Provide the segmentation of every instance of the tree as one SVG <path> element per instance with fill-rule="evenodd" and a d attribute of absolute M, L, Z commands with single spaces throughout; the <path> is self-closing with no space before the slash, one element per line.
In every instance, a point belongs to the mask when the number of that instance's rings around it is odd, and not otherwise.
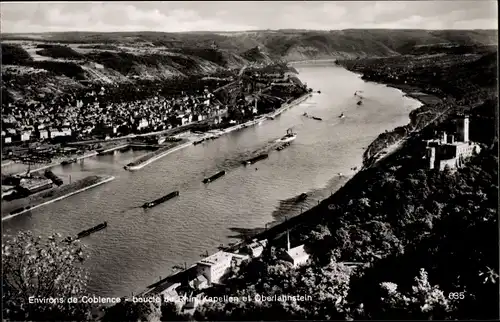
<path fill-rule="evenodd" d="M 167 302 L 163 302 L 161 306 L 161 321 L 176 321 L 187 320 L 187 317 L 183 315 L 180 311 L 180 307 L 174 302 L 169 301 Z"/>
<path fill-rule="evenodd" d="M 83 303 L 68 303 L 68 299 L 75 297 L 79 299 L 86 295 L 86 288 L 88 276 L 81 264 L 85 258 L 83 246 L 78 242 L 71 242 L 61 239 L 60 235 L 49 236 L 45 242 L 40 236 L 35 237 L 30 231 L 18 233 L 16 237 L 5 239 L 2 245 L 2 264 L 3 310 L 4 318 L 15 320 L 83 320 L 90 317 L 90 305 Z"/>
<path fill-rule="evenodd" d="M 438 286 L 431 286 L 428 280 L 428 273 L 422 268 L 419 274 L 415 279 L 416 285 L 412 286 L 411 291 L 406 293 L 398 292 L 398 285 L 394 283 L 388 282 L 381 283 L 381 287 L 385 292 L 385 296 L 381 297 L 383 314 L 381 318 L 418 319 L 444 319 L 448 317 L 448 314 L 451 310 L 451 303 L 445 296 Z"/>
<path fill-rule="evenodd" d="M 160 321 L 162 315 L 161 310 L 160 303 L 152 302 L 134 302 L 125 300 L 120 302 L 113 306 L 108 308 L 102 320 L 105 321 L 141 321 L 156 322 Z"/>

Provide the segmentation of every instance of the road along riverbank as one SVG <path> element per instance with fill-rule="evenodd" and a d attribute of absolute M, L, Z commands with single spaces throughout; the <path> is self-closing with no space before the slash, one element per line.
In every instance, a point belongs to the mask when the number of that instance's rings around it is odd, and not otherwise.
<path fill-rule="evenodd" d="M 35 195 L 29 196 L 23 200 L 26 206 L 12 210 L 8 215 L 2 217 L 2 221 L 10 219 L 27 212 L 43 206 L 66 198 L 108 182 L 114 180 L 115 176 L 90 176 L 64 186 L 54 188 Z"/>

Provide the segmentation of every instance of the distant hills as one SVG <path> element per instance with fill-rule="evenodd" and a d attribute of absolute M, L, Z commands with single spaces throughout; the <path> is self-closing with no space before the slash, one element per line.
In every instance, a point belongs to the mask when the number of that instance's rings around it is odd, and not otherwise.
<path fill-rule="evenodd" d="M 22 75 L 31 75 L 37 70 L 37 82 L 43 84 L 49 80 L 53 84 L 79 82 L 83 81 L 111 83 L 132 82 L 137 79 L 160 79 L 193 74 L 207 74 L 229 69 L 238 69 L 253 63 L 267 63 L 277 59 L 289 61 L 397 56 L 411 54 L 430 54 L 459 51 L 466 52 L 480 48 L 496 47 L 498 42 L 498 30 L 443 30 L 439 31 L 421 30 L 348 29 L 335 31 L 273 30 L 234 32 L 198 32 L 176 33 L 154 32 L 114 32 L 108 33 L 86 32 L 62 32 L 31 34 L 2 34 L 2 53 L 3 75 L 10 73 L 9 79 L 18 78 Z"/>
<path fill-rule="evenodd" d="M 178 33 L 150 32 L 116 32 L 106 33 L 84 32 L 63 32 L 36 34 L 9 34 L 3 35 L 3 40 L 24 40 L 65 43 L 70 44 L 106 44 L 172 48 L 189 47 L 211 48 L 214 42 L 219 49 L 239 54 L 257 47 L 272 57 L 278 57 L 288 60 L 361 57 L 372 56 L 383 56 L 396 55 L 407 52 L 409 48 L 416 46 L 439 44 L 470 45 L 496 45 L 498 41 L 498 30 L 411 30 L 377 29 L 345 29 L 347 30 L 323 31 L 292 30 L 229 32 L 200 32 Z"/>

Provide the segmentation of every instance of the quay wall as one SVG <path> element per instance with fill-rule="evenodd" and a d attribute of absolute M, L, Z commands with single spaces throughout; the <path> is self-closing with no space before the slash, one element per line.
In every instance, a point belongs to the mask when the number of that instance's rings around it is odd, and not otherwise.
<path fill-rule="evenodd" d="M 130 166 L 125 166 L 125 170 L 133 171 L 141 169 L 151 163 L 173 152 L 177 151 L 181 149 L 189 146 L 193 144 L 191 141 L 167 150 L 163 153 L 161 153 L 149 159 L 138 165 Z"/>
<path fill-rule="evenodd" d="M 55 198 L 34 206 L 28 209 L 26 209 L 18 213 L 13 214 L 6 216 L 2 218 L 2 221 L 8 220 L 32 210 L 43 206 L 66 198 L 71 196 L 82 192 L 98 186 L 111 181 L 115 179 L 114 175 L 109 177 L 105 177 L 100 181 L 91 185 L 77 190 L 69 193 L 65 195 Z"/>

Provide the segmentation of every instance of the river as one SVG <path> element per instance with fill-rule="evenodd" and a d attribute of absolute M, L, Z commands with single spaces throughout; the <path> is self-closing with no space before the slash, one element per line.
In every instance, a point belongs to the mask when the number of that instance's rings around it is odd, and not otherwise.
<path fill-rule="evenodd" d="M 310 65 L 296 65 L 300 79 L 321 92 L 273 120 L 266 120 L 262 124 L 225 135 L 218 139 L 175 152 L 135 172 L 124 171 L 123 166 L 141 155 L 144 151 L 119 151 L 106 155 L 89 158 L 69 166 L 52 168 L 54 172 L 67 180 L 76 180 L 91 174 L 104 174 L 116 176 L 114 181 L 3 222 L 3 233 L 13 234 L 19 230 L 30 230 L 40 235 L 58 232 L 64 235 L 74 234 L 104 221 L 108 221 L 108 228 L 82 240 L 88 247 L 90 257 L 86 264 L 91 271 L 90 291 L 101 296 L 122 296 L 141 291 L 148 285 L 172 273 L 172 266 L 185 263 L 189 265 L 200 259 L 200 254 L 216 252 L 218 245 L 237 241 L 234 237 L 246 229 L 261 228 L 267 223 L 281 221 L 287 216 L 298 215 L 302 208 L 311 207 L 343 185 L 353 173 L 352 167 L 361 167 L 363 151 L 380 133 L 408 123 L 410 111 L 421 104 L 417 101 L 403 96 L 401 91 L 380 84 L 364 82 L 355 74 L 329 63 Z M 299 136 L 289 147 L 281 151 L 270 150 L 269 158 L 247 167 L 240 162 L 257 150 L 265 150 L 271 141 L 285 134 L 287 128 L 292 128 Z M 136 207 L 175 190 L 180 190 L 180 196 L 147 211 Z M 213 175 L 219 170 L 226 170 L 227 175 L 208 185 L 202 183 L 203 177 Z M 306 191 L 311 197 L 298 205 L 289 200 Z M 358 107 L 354 91 L 363 91 L 364 103 Z M 324 119 L 319 121 L 304 117 L 303 112 Z M 343 112 L 346 118 L 338 117 Z"/>

